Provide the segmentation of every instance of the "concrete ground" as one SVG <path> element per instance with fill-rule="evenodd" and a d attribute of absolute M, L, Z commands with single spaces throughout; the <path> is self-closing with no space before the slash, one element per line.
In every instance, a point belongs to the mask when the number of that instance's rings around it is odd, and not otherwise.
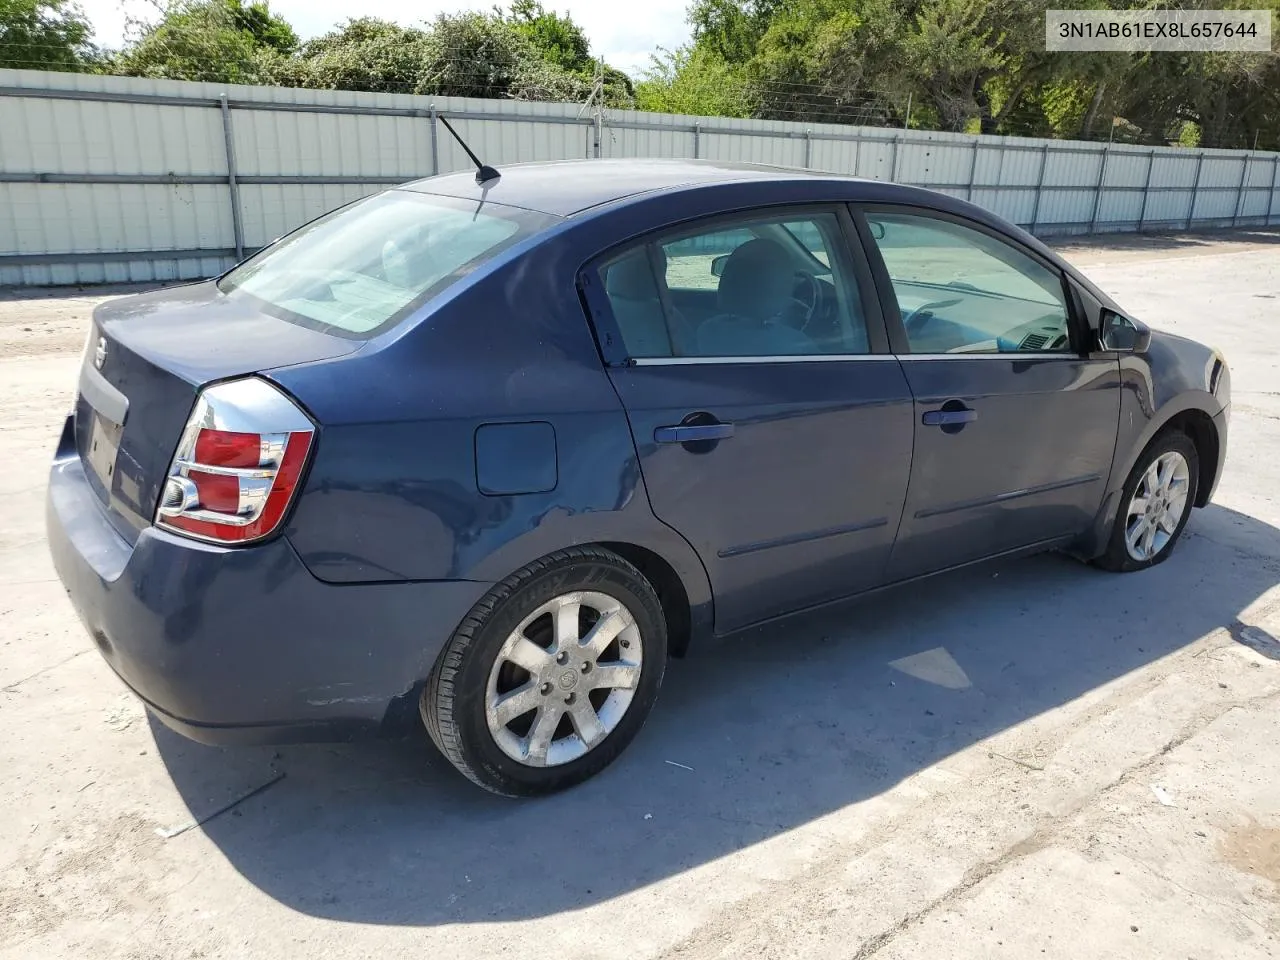
<path fill-rule="evenodd" d="M 0 958 L 519 957 L 523 960 L 770 958 L 1259 958 L 1280 956 L 1280 546 L 1280 235 L 1074 241 L 1063 249 L 1127 307 L 1157 326 L 1220 345 L 1233 367 L 1235 398 L 1229 461 L 1214 505 L 1197 512 L 1170 562 L 1143 574 L 1111 576 L 1054 555 L 978 569 L 890 593 L 821 617 L 702 648 L 673 667 L 653 718 L 622 759 L 591 784 L 536 803 L 503 801 L 472 788 L 423 742 L 221 750 L 185 742 L 151 721 L 96 655 L 56 581 L 43 542 L 43 485 L 57 427 L 69 404 L 86 317 L 99 292 L 0 295 L 0 764 Z"/>

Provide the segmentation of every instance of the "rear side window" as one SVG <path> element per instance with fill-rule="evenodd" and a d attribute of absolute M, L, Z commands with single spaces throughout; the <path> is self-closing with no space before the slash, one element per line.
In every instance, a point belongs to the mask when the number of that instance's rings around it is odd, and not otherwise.
<path fill-rule="evenodd" d="M 394 189 L 345 207 L 310 223 L 232 270 L 218 282 L 226 295 L 250 297 L 261 310 L 288 320 L 351 337 L 369 337 L 401 320 L 428 299 L 508 247 L 556 221 L 554 217 L 490 203 L 485 204 Z"/>
<path fill-rule="evenodd" d="M 808 356 L 862 354 L 870 350 L 858 285 L 845 256 L 838 255 L 843 239 L 837 218 L 833 213 L 820 212 L 799 216 L 749 214 L 736 218 L 720 218 L 700 231 L 683 228 L 679 233 L 653 238 L 605 263 L 600 271 L 611 309 L 629 356 L 637 359 Z"/>

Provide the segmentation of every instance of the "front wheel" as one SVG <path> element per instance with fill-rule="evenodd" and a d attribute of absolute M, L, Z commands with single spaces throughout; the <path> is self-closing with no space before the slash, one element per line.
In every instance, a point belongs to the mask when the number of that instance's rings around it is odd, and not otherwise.
<path fill-rule="evenodd" d="M 1172 431 L 1157 438 L 1143 454 L 1135 465 L 1123 489 L 1120 509 L 1114 522 L 1106 553 L 1095 562 L 1107 570 L 1126 572 L 1144 569 L 1161 562 L 1169 556 L 1184 529 L 1196 497 L 1198 474 L 1198 457 L 1194 443 L 1184 433 Z"/>
<path fill-rule="evenodd" d="M 660 602 L 652 586 L 634 566 L 609 550 L 575 547 L 535 562 L 498 584 L 468 614 L 441 655 L 424 690 L 419 707 L 430 737 L 446 757 L 473 782 L 497 794 L 530 797 L 569 787 L 597 773 L 616 758 L 640 729 L 656 698 L 666 662 L 666 628 Z"/>

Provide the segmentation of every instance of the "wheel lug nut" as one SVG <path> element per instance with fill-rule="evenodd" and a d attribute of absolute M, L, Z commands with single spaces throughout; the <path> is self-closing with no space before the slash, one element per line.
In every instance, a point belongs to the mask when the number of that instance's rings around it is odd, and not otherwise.
<path fill-rule="evenodd" d="M 590 661 L 582 662 L 581 669 L 582 673 L 585 674 L 589 673 L 592 669 L 593 665 Z"/>
<path fill-rule="evenodd" d="M 576 700 L 576 694 L 571 692 L 565 697 L 564 701 L 566 705 L 573 705 Z"/>
<path fill-rule="evenodd" d="M 556 662 L 561 665 L 565 664 L 568 660 L 568 653 L 561 651 L 556 657 Z"/>
<path fill-rule="evenodd" d="M 544 682 L 540 687 L 540 693 L 544 696 L 549 695 L 552 689 L 552 684 L 548 682 Z"/>

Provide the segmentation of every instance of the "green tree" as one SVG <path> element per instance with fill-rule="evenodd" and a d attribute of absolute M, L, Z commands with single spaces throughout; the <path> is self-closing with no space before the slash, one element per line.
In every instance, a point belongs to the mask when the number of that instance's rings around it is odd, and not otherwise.
<path fill-rule="evenodd" d="M 594 80 L 591 73 L 569 70 L 550 56 L 522 29 L 529 23 L 506 18 L 500 11 L 490 14 L 471 12 L 438 16 L 427 29 L 409 28 L 374 18 L 352 20 L 336 30 L 303 45 L 295 56 L 269 59 L 266 68 L 272 82 L 291 86 L 474 97 L 585 102 L 591 96 Z M 630 82 L 615 71 L 605 73 L 606 103 L 631 106 Z"/>
<path fill-rule="evenodd" d="M 339 28 L 303 44 L 295 56 L 273 58 L 265 65 L 270 82 L 288 86 L 380 92 L 420 92 L 424 67 L 434 54 L 426 32 L 370 17 L 350 20 Z"/>
<path fill-rule="evenodd" d="M 748 117 L 752 115 L 753 105 L 748 85 L 741 72 L 728 64 L 713 51 L 696 46 L 684 46 L 673 51 L 660 48 L 658 53 L 652 56 L 650 65 L 643 78 L 635 87 L 636 108 L 656 112 L 710 116 Z"/>
<path fill-rule="evenodd" d="M 240 0 L 173 0 L 157 23 L 137 26 L 139 36 L 111 61 L 110 71 L 127 75 L 189 80 L 241 83 L 258 83 L 270 79 L 272 63 L 291 54 L 298 45 L 298 38 L 286 20 L 271 14 L 265 2 L 255 2 L 245 7 Z"/>
<path fill-rule="evenodd" d="M 689 103 L 698 112 L 741 112 L 744 102 L 752 117 L 902 124 L 906 99 L 912 98 L 912 125 L 958 131 L 1092 138 L 1108 135 L 1152 143 L 1177 142 L 1190 123 L 1210 145 L 1280 144 L 1280 58 L 1273 53 L 1050 53 L 1044 49 L 1044 13 L 1051 0 L 694 0 L 688 15 L 695 40 L 678 58 L 667 56 L 642 84 L 644 102 Z M 1280 14 L 1280 0 L 1177 0 L 1181 8 L 1263 7 Z M 1170 0 L 1075 0 L 1074 7 L 1105 9 L 1171 6 Z M 718 69 L 739 83 L 727 99 L 706 95 Z M 681 90 L 702 94 L 674 97 Z"/>
<path fill-rule="evenodd" d="M 905 89 L 904 17 L 893 0 L 794 0 L 787 8 L 777 11 L 746 66 L 756 97 L 758 114 L 763 117 L 838 122 L 863 122 L 876 119 L 896 125 L 904 123 Z"/>
<path fill-rule="evenodd" d="M 247 6 L 243 5 L 242 0 L 225 0 L 233 21 L 237 28 L 251 35 L 257 43 L 284 55 L 292 54 L 299 47 L 299 38 L 289 23 L 284 19 L 271 13 L 267 3 L 262 0 L 256 0 Z"/>
<path fill-rule="evenodd" d="M 35 69 L 75 70 L 94 60 L 96 52 L 90 41 L 92 29 L 82 10 L 67 0 L 0 0 L 0 66 Z"/>
<path fill-rule="evenodd" d="M 568 16 L 546 11 L 538 0 L 515 0 L 506 19 L 514 26 L 517 32 L 526 39 L 544 60 L 567 71 L 581 73 L 592 73 L 596 63 L 591 56 L 589 42 L 582 28 Z"/>
<path fill-rule="evenodd" d="M 712 52 L 727 64 L 744 64 L 751 59 L 760 40 L 768 30 L 777 14 L 786 8 L 788 0 L 694 0 L 688 11 L 688 21 L 692 27 L 695 46 Z"/>

